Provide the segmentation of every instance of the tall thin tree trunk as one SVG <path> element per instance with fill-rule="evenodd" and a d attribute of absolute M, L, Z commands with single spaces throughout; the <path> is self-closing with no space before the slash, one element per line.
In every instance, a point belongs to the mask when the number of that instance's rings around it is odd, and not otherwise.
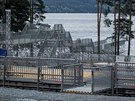
<path fill-rule="evenodd" d="M 100 54 L 100 30 L 101 20 L 102 8 L 103 4 L 102 0 L 101 1 L 101 5 L 98 1 L 97 4 L 97 26 L 98 40 L 98 54 Z"/>
<path fill-rule="evenodd" d="M 33 0 L 30 0 L 30 6 L 31 4 L 30 13 L 30 23 L 33 24 Z M 30 44 L 30 57 L 33 57 L 33 44 Z"/>
<path fill-rule="evenodd" d="M 99 21 L 99 25 L 101 25 L 101 19 L 103 6 L 103 1 L 101 0 L 100 11 Z M 99 26 L 99 28 L 100 28 L 100 27 Z"/>
<path fill-rule="evenodd" d="M 100 5 L 98 1 L 97 2 L 97 33 L 98 37 L 97 35 L 98 39 L 98 48 L 97 53 L 100 54 L 100 28 L 99 17 L 100 16 L 99 13 L 100 6 L 99 8 Z"/>
<path fill-rule="evenodd" d="M 114 38 L 115 36 L 114 40 L 115 52 L 115 56 L 117 53 L 117 36 L 116 23 L 116 0 L 114 0 L 114 27 L 115 31 L 114 35 L 115 33 Z"/>
<path fill-rule="evenodd" d="M 129 8 L 130 6 L 129 11 L 130 9 L 129 14 L 129 31 L 128 35 L 129 33 L 128 46 L 128 56 L 130 56 L 130 51 L 131 39 L 131 18 L 132 20 L 131 16 L 132 18 L 131 14 L 132 4 L 132 0 L 129 0 L 130 4 L 129 2 Z"/>
<path fill-rule="evenodd" d="M 117 55 L 119 55 L 120 47 L 119 43 L 120 39 L 120 22 L 121 24 L 120 20 L 121 12 L 120 13 L 121 4 L 121 0 L 119 0 L 118 5 L 118 29 L 117 42 Z"/>
<path fill-rule="evenodd" d="M 30 22 L 32 25 L 33 21 L 33 0 L 30 0 Z"/>
<path fill-rule="evenodd" d="M 19 29 L 19 17 L 18 13 L 17 14 L 17 20 L 16 18 L 17 22 L 17 26 L 16 30 L 18 33 Z M 18 12 L 18 2 L 16 6 L 17 8 L 17 12 Z"/>

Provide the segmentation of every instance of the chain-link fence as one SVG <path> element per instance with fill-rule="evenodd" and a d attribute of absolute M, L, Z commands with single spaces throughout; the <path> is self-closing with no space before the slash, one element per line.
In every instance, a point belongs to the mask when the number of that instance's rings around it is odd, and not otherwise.
<path fill-rule="evenodd" d="M 92 63 L 99 62 L 106 62 L 110 63 L 115 62 L 115 55 L 111 54 L 95 54 L 88 52 L 89 53 L 83 52 L 81 53 L 74 53 L 76 59 L 81 62 L 88 62 Z"/>
<path fill-rule="evenodd" d="M 112 80 L 111 73 L 111 67 L 109 66 L 105 66 L 107 67 L 103 67 L 93 68 L 92 71 L 92 78 L 93 76 L 92 83 L 93 83 L 92 86 L 92 92 L 99 92 L 105 90 L 111 89 L 111 78 Z"/>
<path fill-rule="evenodd" d="M 112 78 L 112 66 L 105 66 L 101 67 L 102 66 L 98 67 L 92 67 L 84 68 L 83 74 L 84 82 L 86 82 L 86 87 L 84 87 L 90 89 L 85 92 L 95 93 L 103 92 L 103 91 L 111 89 L 112 81 L 111 82 Z"/>

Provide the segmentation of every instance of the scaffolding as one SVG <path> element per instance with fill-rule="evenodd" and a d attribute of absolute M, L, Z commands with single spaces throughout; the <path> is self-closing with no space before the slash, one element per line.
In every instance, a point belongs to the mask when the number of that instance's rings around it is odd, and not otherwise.
<path fill-rule="evenodd" d="M 6 40 L 5 38 L 6 43 L 6 47 L 8 54 L 8 56 L 11 56 L 13 51 L 13 42 L 11 38 L 11 10 L 10 9 L 6 9 L 6 34 L 5 32 L 6 36 Z"/>

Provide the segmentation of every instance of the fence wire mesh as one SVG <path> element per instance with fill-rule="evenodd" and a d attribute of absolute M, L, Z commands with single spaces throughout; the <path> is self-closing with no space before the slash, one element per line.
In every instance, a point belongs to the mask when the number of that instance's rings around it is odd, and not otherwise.
<path fill-rule="evenodd" d="M 107 67 L 109 66 L 105 67 L 101 67 L 92 69 L 93 71 L 93 76 L 94 80 L 93 78 L 94 85 L 93 88 L 94 86 L 93 90 L 94 92 L 104 90 L 112 88 L 111 87 L 111 78 L 112 80 L 111 73 L 111 67 Z"/>

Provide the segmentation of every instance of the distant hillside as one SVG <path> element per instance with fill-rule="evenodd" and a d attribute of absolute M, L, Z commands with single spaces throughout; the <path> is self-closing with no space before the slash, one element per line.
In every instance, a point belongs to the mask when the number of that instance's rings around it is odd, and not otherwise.
<path fill-rule="evenodd" d="M 95 13 L 97 9 L 96 8 L 96 0 L 45 0 L 46 5 L 46 9 L 48 13 Z"/>

